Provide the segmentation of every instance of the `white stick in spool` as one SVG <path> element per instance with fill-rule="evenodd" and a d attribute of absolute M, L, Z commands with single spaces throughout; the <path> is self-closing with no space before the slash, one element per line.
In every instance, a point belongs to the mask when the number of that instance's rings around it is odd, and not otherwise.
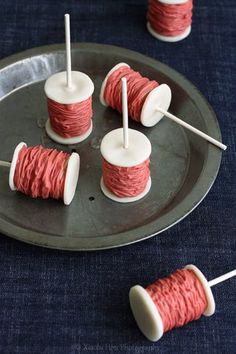
<path fill-rule="evenodd" d="M 208 135 L 204 133 L 198 129 L 192 126 L 179 118 L 158 106 L 156 106 L 156 109 L 157 111 L 162 113 L 162 114 L 178 124 L 191 131 L 204 139 L 218 147 L 223 150 L 227 150 L 227 146 L 215 139 Z"/>
<path fill-rule="evenodd" d="M 155 31 L 152 27 L 150 23 L 151 22 L 147 22 L 147 28 L 150 34 L 156 38 L 162 41 L 169 42 L 177 42 L 182 40 L 186 38 L 191 32 L 191 25 L 186 28 L 181 34 L 173 36 L 170 36 L 162 35 Z M 186 3 L 189 0 L 156 0 L 164 4 L 169 5 L 178 5 Z"/>
<path fill-rule="evenodd" d="M 70 89 L 72 85 L 71 72 L 71 48 L 70 29 L 70 18 L 69 14 L 65 14 L 64 19 L 65 17 L 65 33 L 66 51 L 66 59 L 67 77 L 67 87 Z"/>
<path fill-rule="evenodd" d="M 65 205 L 69 205 L 73 199 L 76 189 L 79 176 L 80 164 L 80 157 L 78 153 L 73 152 L 68 159 L 65 179 L 63 199 Z M 14 181 L 15 171 L 20 151 L 24 146 L 27 147 L 26 143 L 22 142 L 16 146 L 16 147 L 13 154 L 12 162 L 0 161 L 0 166 L 2 166 L 10 168 L 9 177 L 9 186 L 12 191 L 16 191 L 16 187 Z"/>
<path fill-rule="evenodd" d="M 8 167 L 8 169 L 11 165 L 11 163 L 6 161 L 0 160 L 0 166 L 4 167 Z"/>
<path fill-rule="evenodd" d="M 154 342 L 159 340 L 162 336 L 164 332 L 163 323 L 161 316 L 155 304 L 150 296 L 146 290 L 140 285 L 136 285 L 131 288 L 129 294 L 130 303 L 133 314 L 139 328 L 142 332 L 149 340 Z M 212 292 L 211 287 L 232 277 L 236 275 L 236 269 L 220 277 L 215 279 L 208 282 L 203 274 L 195 265 L 189 265 L 184 267 L 193 271 L 200 281 L 204 289 L 207 300 L 207 307 L 204 312 L 204 316 L 210 316 L 214 314 L 215 310 L 215 301 Z"/>
<path fill-rule="evenodd" d="M 66 52 L 66 71 L 61 72 L 55 74 L 48 78 L 45 84 L 44 88 L 46 96 L 50 99 L 60 104 L 64 104 L 66 105 L 79 103 L 84 101 L 91 97 L 94 91 L 94 85 L 92 81 L 88 75 L 79 71 L 71 71 L 71 52 L 70 29 L 70 18 L 69 14 L 65 14 L 65 30 Z M 48 119 L 45 127 L 47 133 L 51 139 L 61 144 L 75 144 L 81 142 L 87 138 L 91 133 L 93 128 L 92 121 L 88 130 L 83 134 L 78 136 L 66 138 L 56 133 L 52 128 L 50 123 L 50 119 Z"/>
<path fill-rule="evenodd" d="M 124 139 L 123 146 L 126 150 L 127 149 L 129 145 L 128 125 L 128 113 L 127 94 L 127 80 L 126 78 L 122 78 L 122 103 L 123 121 L 123 141 Z"/>
<path fill-rule="evenodd" d="M 123 121 L 123 128 L 116 129 L 108 133 L 103 139 L 101 143 L 101 154 L 106 161 L 113 165 L 121 167 L 133 167 L 142 163 L 148 159 L 151 154 L 151 144 L 148 138 L 143 134 L 135 130 L 128 128 L 128 113 L 127 90 L 127 82 L 126 78 L 121 78 L 122 86 L 122 99 Z M 131 197 L 118 197 L 107 188 L 102 177 L 100 186 L 105 196 L 117 202 L 126 203 L 137 201 L 145 196 L 149 191 L 151 187 L 151 177 L 149 177 L 145 190 L 137 196 Z"/>
<path fill-rule="evenodd" d="M 236 269 L 232 271 L 227 273 L 212 280 L 208 282 L 208 284 L 211 288 L 212 287 L 231 278 L 235 276 L 236 276 Z"/>

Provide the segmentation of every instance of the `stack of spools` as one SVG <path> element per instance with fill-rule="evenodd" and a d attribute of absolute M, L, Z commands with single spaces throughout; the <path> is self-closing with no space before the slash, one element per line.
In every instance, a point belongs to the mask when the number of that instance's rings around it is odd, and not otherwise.
<path fill-rule="evenodd" d="M 100 94 L 100 101 L 103 105 L 112 107 L 114 109 L 120 112 L 122 111 L 122 95 L 120 81 L 123 77 L 127 77 L 128 89 L 128 106 L 127 108 L 129 117 L 147 127 L 152 127 L 155 125 L 165 116 L 178 124 L 191 131 L 218 147 L 226 151 L 227 146 L 179 118 L 167 111 L 170 105 L 172 96 L 170 87 L 166 84 L 160 84 L 154 80 L 150 80 L 146 77 L 143 77 L 139 72 L 135 71 L 126 63 L 119 63 L 110 70 L 106 76 L 102 84 Z"/>
<path fill-rule="evenodd" d="M 123 128 L 116 129 L 108 133 L 103 139 L 101 145 L 101 152 L 103 160 L 103 176 L 101 180 L 101 188 L 104 194 L 109 198 L 115 201 L 125 203 L 137 201 L 146 195 L 149 191 L 151 187 L 151 180 L 149 167 L 151 151 L 151 144 L 148 138 L 139 131 L 128 128 L 128 113 L 127 90 L 127 83 L 126 78 L 123 77 L 118 84 L 122 93 L 122 99 L 121 99 L 123 115 Z"/>

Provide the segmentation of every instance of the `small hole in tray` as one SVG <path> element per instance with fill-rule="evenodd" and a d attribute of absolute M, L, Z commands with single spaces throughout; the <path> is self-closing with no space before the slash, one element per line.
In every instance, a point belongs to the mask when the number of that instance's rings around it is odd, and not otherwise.
<path fill-rule="evenodd" d="M 94 201 L 96 199 L 92 196 L 90 197 L 89 198 L 90 201 Z"/>

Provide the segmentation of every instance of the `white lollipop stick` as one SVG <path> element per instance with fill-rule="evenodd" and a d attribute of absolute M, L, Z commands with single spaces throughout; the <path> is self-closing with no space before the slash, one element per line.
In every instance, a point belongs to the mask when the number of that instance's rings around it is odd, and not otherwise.
<path fill-rule="evenodd" d="M 72 84 L 71 73 L 71 49 L 70 30 L 70 16 L 69 14 L 65 14 L 64 16 L 65 20 L 65 33 L 66 51 L 66 61 L 67 79 L 67 87 L 70 88 L 71 88 Z"/>
<path fill-rule="evenodd" d="M 0 166 L 6 167 L 10 167 L 11 165 L 11 163 L 9 162 L 4 161 L 0 160 Z"/>
<path fill-rule="evenodd" d="M 232 277 L 236 276 L 236 269 L 234 270 L 229 272 L 210 281 L 208 283 L 209 286 L 212 287 L 226 280 L 231 278 Z"/>
<path fill-rule="evenodd" d="M 127 92 L 127 80 L 125 77 L 121 79 L 122 83 L 122 104 L 123 122 L 123 147 L 127 149 L 129 145 L 128 125 L 128 111 Z"/>
<path fill-rule="evenodd" d="M 194 127 L 180 119 L 174 115 L 166 111 L 159 107 L 156 107 L 156 110 L 160 112 L 167 117 L 174 121 L 178 124 L 182 126 L 200 136 L 211 143 L 215 145 L 223 150 L 226 150 L 227 148 L 228 147 L 215 139 L 206 134 Z"/>

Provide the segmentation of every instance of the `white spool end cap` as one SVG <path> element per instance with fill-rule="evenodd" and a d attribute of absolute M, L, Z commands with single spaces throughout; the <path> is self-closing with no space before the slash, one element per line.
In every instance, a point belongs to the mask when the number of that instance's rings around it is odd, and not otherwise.
<path fill-rule="evenodd" d="M 208 305 L 204 313 L 205 316 L 210 316 L 214 314 L 215 312 L 215 302 L 213 294 L 210 286 L 209 285 L 207 280 L 201 271 L 194 265 L 188 265 L 184 268 L 192 270 L 198 278 L 202 285 L 204 289 L 208 304 Z"/>
<path fill-rule="evenodd" d="M 64 189 L 64 194 L 63 198 L 64 202 L 65 205 L 69 205 L 71 202 L 74 196 L 76 189 L 79 176 L 80 164 L 80 158 L 78 153 L 73 152 L 69 158 L 67 167 L 65 180 Z"/>
<path fill-rule="evenodd" d="M 168 36 L 162 35 L 158 33 L 152 28 L 150 23 L 148 21 L 147 24 L 147 28 L 150 34 L 156 38 L 162 41 L 169 42 L 177 42 L 182 40 L 186 38 L 191 32 L 191 26 L 188 26 L 183 33 L 180 34 L 175 36 Z"/>
<path fill-rule="evenodd" d="M 129 147 L 124 149 L 123 144 L 123 128 L 119 128 L 112 131 L 105 135 L 101 143 L 101 147 L 100 148 L 103 158 L 111 164 L 116 166 L 125 167 L 132 167 L 142 163 L 150 157 L 151 153 L 151 144 L 148 138 L 142 133 L 136 130 L 132 129 L 128 129 L 129 137 Z"/>
<path fill-rule="evenodd" d="M 27 147 L 27 144 L 23 142 L 20 142 L 16 147 L 14 151 L 12 160 L 9 175 L 9 185 L 11 190 L 14 191 L 16 190 L 16 187 L 14 183 L 14 178 L 16 166 L 18 160 L 18 156 L 20 151 L 24 146 Z"/>
<path fill-rule="evenodd" d="M 115 65 L 108 73 L 105 78 L 102 84 L 100 92 L 100 101 L 102 105 L 107 106 L 108 106 L 106 102 L 105 101 L 104 97 L 104 93 L 107 82 L 108 79 L 111 74 L 115 71 L 122 67 L 131 67 L 128 64 L 124 63 L 120 63 L 116 65 Z"/>
<path fill-rule="evenodd" d="M 72 85 L 69 89 L 67 86 L 66 71 L 62 71 L 64 72 L 57 73 L 51 76 L 47 79 L 44 87 L 45 93 L 48 98 L 53 100 L 61 104 L 72 104 L 79 103 L 86 100 L 91 97 L 94 91 L 94 85 L 92 81 L 89 76 L 81 72 L 77 71 L 72 71 L 71 73 L 72 81 Z"/>
<path fill-rule="evenodd" d="M 151 341 L 156 342 L 162 337 L 163 333 L 163 322 L 160 315 L 158 310 L 153 301 L 146 290 L 142 286 L 136 285 L 130 289 L 129 296 L 130 305 L 135 319 L 139 328 L 146 337 Z"/>
<path fill-rule="evenodd" d="M 67 145 L 80 143 L 81 142 L 85 140 L 91 133 L 93 129 L 93 124 L 91 119 L 91 124 L 89 129 L 83 134 L 79 136 L 67 138 L 65 138 L 57 134 L 52 128 L 50 122 L 50 120 L 48 119 L 45 126 L 46 131 L 49 137 L 53 140 L 61 144 Z"/>
<path fill-rule="evenodd" d="M 163 114 L 157 111 L 156 107 L 158 106 L 164 110 L 168 111 L 171 101 L 172 95 L 170 87 L 166 84 L 161 84 L 149 93 L 143 105 L 141 113 L 140 120 L 143 125 L 147 127 L 151 127 L 155 125 L 162 119 L 163 115 Z"/>

